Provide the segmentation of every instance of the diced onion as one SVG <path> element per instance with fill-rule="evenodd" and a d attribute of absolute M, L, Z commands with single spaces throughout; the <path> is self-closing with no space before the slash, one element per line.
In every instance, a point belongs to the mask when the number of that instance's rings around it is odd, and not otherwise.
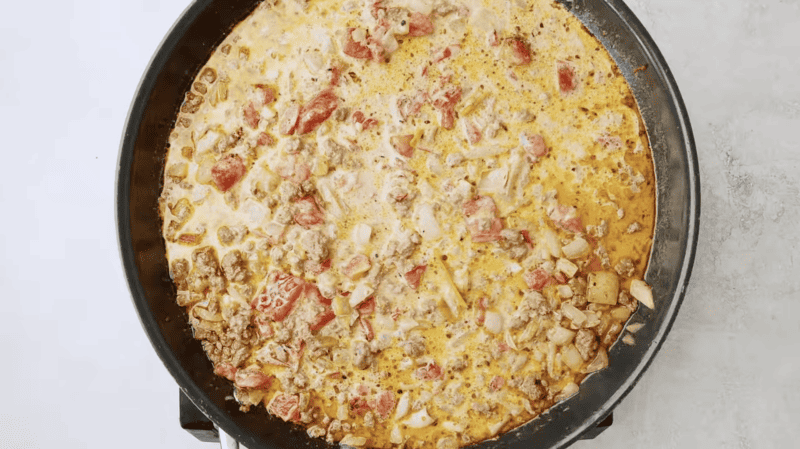
<path fill-rule="evenodd" d="M 390 435 L 390 442 L 393 444 L 399 444 L 403 443 L 403 436 L 399 426 L 395 425 L 392 429 Z"/>
<path fill-rule="evenodd" d="M 631 295 L 644 305 L 653 310 L 655 306 L 654 304 L 652 292 L 651 287 L 644 282 L 637 279 L 631 280 L 630 291 Z"/>
<path fill-rule="evenodd" d="M 635 334 L 637 332 L 644 326 L 644 323 L 636 323 L 628 325 L 626 329 L 631 333 Z"/>
<path fill-rule="evenodd" d="M 435 420 L 427 414 L 427 409 L 423 409 L 417 412 L 412 414 L 408 419 L 403 422 L 406 426 L 413 428 L 423 428 L 431 425 Z"/>
<path fill-rule="evenodd" d="M 556 269 L 561 272 L 565 274 L 567 277 L 571 278 L 577 273 L 578 269 L 577 265 L 576 265 L 567 259 L 561 258 L 556 262 Z"/>
<path fill-rule="evenodd" d="M 366 444 L 366 437 L 358 437 L 351 434 L 347 434 L 340 442 L 341 446 L 345 446 L 360 447 Z"/>
<path fill-rule="evenodd" d="M 354 290 L 351 294 L 349 298 L 349 303 L 351 307 L 355 307 L 369 297 L 374 291 L 372 287 L 367 284 L 362 282 L 363 283 L 358 284 Z"/>
<path fill-rule="evenodd" d="M 565 317 L 571 320 L 574 325 L 578 327 L 582 327 L 586 323 L 587 319 L 587 315 L 582 311 L 570 304 L 566 302 L 562 304 L 561 310 Z"/>
<path fill-rule="evenodd" d="M 577 237 L 573 241 L 561 248 L 561 249 L 565 256 L 569 259 L 575 259 L 584 256 L 590 252 L 590 247 L 587 241 L 581 237 Z"/>
<path fill-rule="evenodd" d="M 556 402 L 565 400 L 571 397 L 576 394 L 579 390 L 578 384 L 572 383 L 568 383 L 564 388 L 555 398 Z"/>
<path fill-rule="evenodd" d="M 395 415 L 395 419 L 398 420 L 404 417 L 408 413 L 410 406 L 410 396 L 408 391 L 403 393 L 398 401 L 396 410 Z"/>
<path fill-rule="evenodd" d="M 573 331 L 564 328 L 560 326 L 556 326 L 551 329 L 547 331 L 547 336 L 548 340 L 549 340 L 557 345 L 562 346 L 571 343 L 576 333 Z"/>
<path fill-rule="evenodd" d="M 583 364 L 583 360 L 580 353 L 574 345 L 571 345 L 562 350 L 562 361 L 571 369 L 575 371 L 579 370 L 582 364 Z"/>
<path fill-rule="evenodd" d="M 489 425 L 489 430 L 492 436 L 498 433 L 509 420 L 509 416 L 507 415 L 506 415 L 503 420 Z"/>
<path fill-rule="evenodd" d="M 605 349 L 600 348 L 597 353 L 597 354 L 593 360 L 583 371 L 586 374 L 594 372 L 607 367 L 609 362 L 607 353 Z"/>
<path fill-rule="evenodd" d="M 486 312 L 484 325 L 487 331 L 492 333 L 497 334 L 501 333 L 503 329 L 503 318 L 499 313 L 490 311 Z"/>

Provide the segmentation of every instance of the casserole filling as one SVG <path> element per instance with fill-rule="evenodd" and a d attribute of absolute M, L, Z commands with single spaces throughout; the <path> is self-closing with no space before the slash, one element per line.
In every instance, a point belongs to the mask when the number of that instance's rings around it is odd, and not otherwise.
<path fill-rule="evenodd" d="M 655 182 L 647 137 L 630 89 L 606 50 L 560 5 L 545 1 L 437 1 L 271 0 L 263 3 L 217 47 L 187 93 L 170 137 L 160 209 L 169 262 L 178 297 L 218 374 L 232 380 L 242 409 L 264 405 L 271 414 L 306 427 L 309 435 L 350 446 L 453 448 L 499 435 L 530 420 L 577 392 L 584 377 L 608 365 L 608 351 L 639 302 L 653 308 L 651 289 L 642 280 L 651 248 L 655 206 Z"/>

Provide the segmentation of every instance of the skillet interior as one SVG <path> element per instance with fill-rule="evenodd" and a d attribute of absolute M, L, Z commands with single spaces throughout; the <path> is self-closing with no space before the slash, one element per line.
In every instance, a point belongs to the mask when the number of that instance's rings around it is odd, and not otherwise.
<path fill-rule="evenodd" d="M 118 166 L 116 216 L 120 249 L 126 276 L 140 320 L 160 358 L 187 396 L 224 431 L 252 449 L 278 447 L 330 447 L 320 439 L 309 439 L 301 428 L 289 425 L 258 408 L 246 414 L 239 411 L 237 402 L 225 399 L 233 394 L 230 382 L 212 374 L 212 366 L 198 341 L 194 340 L 184 311 L 175 303 L 175 289 L 169 277 L 157 206 L 161 188 L 166 142 L 186 90 L 217 44 L 255 7 L 259 0 L 197 0 L 186 10 L 163 41 L 144 74 L 131 107 L 122 141 Z M 680 306 L 693 262 L 699 218 L 699 177 L 693 138 L 684 105 L 667 65 L 644 28 L 620 0 L 562 1 L 604 45 L 615 60 L 637 99 L 653 151 L 657 182 L 657 218 L 654 243 L 645 280 L 653 286 L 657 307 L 653 311 L 640 307 L 630 321 L 647 323 L 637 334 L 635 347 L 617 344 L 610 350 L 610 367 L 585 379 L 577 396 L 557 405 L 539 418 L 495 440 L 479 443 L 476 447 L 533 447 L 548 448 L 565 447 L 604 418 L 635 384 L 663 342 Z"/>

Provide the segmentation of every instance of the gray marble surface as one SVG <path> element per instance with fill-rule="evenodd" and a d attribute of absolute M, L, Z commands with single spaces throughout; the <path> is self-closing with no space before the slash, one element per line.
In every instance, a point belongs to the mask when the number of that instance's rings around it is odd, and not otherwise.
<path fill-rule="evenodd" d="M 5 348 L 1 371 L 0 448 L 99 447 L 214 447 L 194 440 L 177 426 L 177 387 L 152 350 L 134 314 L 116 250 L 113 210 L 113 192 L 118 143 L 128 106 L 147 60 L 188 0 L 120 2 L 80 1 L 14 3 L 5 6 L 0 28 L 0 122 L 3 129 L 0 195 L 2 201 L 0 283 L 4 317 L 0 332 Z M 615 424 L 595 440 L 575 443 L 574 448 L 785 448 L 798 446 L 800 359 L 800 278 L 795 258 L 800 258 L 800 143 L 800 3 L 796 0 L 738 1 L 628 0 L 631 7 L 658 43 L 681 89 L 694 128 L 702 182 L 702 218 L 696 264 L 684 305 L 661 352 L 633 391 L 615 410 Z"/>

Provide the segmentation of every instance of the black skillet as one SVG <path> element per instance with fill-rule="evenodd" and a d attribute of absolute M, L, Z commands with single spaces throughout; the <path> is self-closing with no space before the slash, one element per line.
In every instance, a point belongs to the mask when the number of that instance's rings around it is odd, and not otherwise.
<path fill-rule="evenodd" d="M 217 44 L 254 9 L 258 0 L 196 0 L 187 8 L 160 45 L 145 72 L 130 109 L 121 144 L 117 175 L 116 220 L 122 261 L 137 313 L 153 347 L 186 396 L 223 431 L 251 449 L 287 447 L 331 447 L 320 439 L 309 438 L 302 429 L 270 416 L 262 408 L 242 414 L 236 402 L 229 399 L 233 391 L 229 381 L 213 375 L 211 366 L 198 341 L 194 340 L 184 312 L 175 302 L 175 289 L 170 280 L 156 203 L 161 189 L 166 142 L 186 90 Z M 640 108 L 653 151 L 657 183 L 657 218 L 654 242 L 645 279 L 653 288 L 656 304 L 655 311 L 641 306 L 629 322 L 644 323 L 632 347 L 618 342 L 610 351 L 611 366 L 585 379 L 578 394 L 538 418 L 498 438 L 477 444 L 480 448 L 561 448 L 569 445 L 601 422 L 633 387 L 662 345 L 678 312 L 690 276 L 697 239 L 700 204 L 697 157 L 687 113 L 672 74 L 649 34 L 621 0 L 579 0 L 562 2 L 607 48 L 631 87 Z"/>

